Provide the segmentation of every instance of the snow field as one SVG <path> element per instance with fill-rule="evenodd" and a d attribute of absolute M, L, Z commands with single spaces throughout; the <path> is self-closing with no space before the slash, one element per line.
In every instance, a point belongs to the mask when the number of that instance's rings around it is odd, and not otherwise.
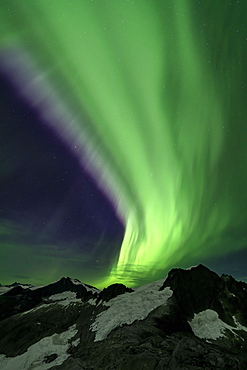
<path fill-rule="evenodd" d="M 70 346 L 68 340 L 74 337 L 78 331 L 75 324 L 66 331 L 62 333 L 53 335 L 42 339 L 38 342 L 29 347 L 27 351 L 21 355 L 11 358 L 0 354 L 0 369 L 7 370 L 25 370 L 29 369 L 42 370 L 46 370 L 56 365 L 61 365 L 70 355 L 66 353 Z M 45 357 L 53 354 L 57 354 L 57 358 L 53 361 L 49 363 L 45 363 Z M 77 340 L 71 343 L 77 346 L 79 341 Z"/>
<path fill-rule="evenodd" d="M 120 295 L 112 299 L 104 304 L 105 306 L 109 306 L 109 308 L 97 315 L 96 319 L 89 329 L 96 333 L 94 341 L 100 341 L 106 338 L 109 333 L 115 328 L 124 324 L 131 324 L 136 320 L 142 320 L 146 318 L 149 313 L 158 307 L 167 303 L 167 301 L 173 294 L 172 290 L 168 287 L 161 291 L 158 290 L 166 279 L 163 279 L 153 283 L 145 285 L 137 289 L 133 292 Z"/>
<path fill-rule="evenodd" d="M 215 340 L 221 337 L 223 337 L 226 335 L 224 333 L 227 328 L 235 335 L 237 335 L 235 331 L 238 330 L 243 330 L 247 331 L 247 328 L 243 326 L 237 321 L 235 317 L 233 317 L 236 325 L 236 327 L 233 327 L 227 324 L 220 319 L 217 312 L 210 309 L 206 310 L 194 315 L 194 317 L 189 323 L 195 335 L 199 337 L 199 338 Z"/>

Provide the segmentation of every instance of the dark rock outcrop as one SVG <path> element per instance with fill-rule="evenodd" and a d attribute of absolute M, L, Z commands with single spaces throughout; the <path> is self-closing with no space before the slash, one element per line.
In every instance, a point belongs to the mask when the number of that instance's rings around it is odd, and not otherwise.
<path fill-rule="evenodd" d="M 4 319 L 18 313 L 22 313 L 35 307 L 42 302 L 47 300 L 51 295 L 62 293 L 66 291 L 70 291 L 76 293 L 77 298 L 81 298 L 84 303 L 95 296 L 92 289 L 96 290 L 96 289 L 88 285 L 80 283 L 81 282 L 75 280 L 75 284 L 69 277 L 63 277 L 58 281 L 43 287 L 37 287 L 37 289 L 31 288 L 27 284 L 27 288 L 23 288 L 22 285 L 16 285 L 17 283 L 13 284 L 14 286 L 8 291 L 0 296 L 0 320 Z"/>
<path fill-rule="evenodd" d="M 109 286 L 101 291 L 98 296 L 98 301 L 102 300 L 103 301 L 107 302 L 113 298 L 114 298 L 119 295 L 128 292 L 128 293 L 133 292 L 133 289 L 129 288 L 122 284 L 113 284 Z"/>
<path fill-rule="evenodd" d="M 247 326 L 247 316 L 242 314 L 247 311 L 247 290 L 245 290 L 246 284 L 242 282 L 238 282 L 233 278 L 223 274 L 221 278 L 214 272 L 210 270 L 202 264 L 188 270 L 178 269 L 172 269 L 168 274 L 168 276 L 160 290 L 161 290 L 169 286 L 173 292 L 172 300 L 176 300 L 175 306 L 182 307 L 182 311 L 186 318 L 187 319 L 192 319 L 195 314 L 207 309 L 211 309 L 217 312 L 221 320 L 222 320 L 228 324 L 234 326 L 233 316 L 235 316 L 241 324 Z"/>

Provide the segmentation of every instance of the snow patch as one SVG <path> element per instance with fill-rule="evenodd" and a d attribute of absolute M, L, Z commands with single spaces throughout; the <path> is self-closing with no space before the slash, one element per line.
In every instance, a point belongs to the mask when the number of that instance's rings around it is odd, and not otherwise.
<path fill-rule="evenodd" d="M 13 288 L 5 287 L 7 286 L 4 286 L 0 287 L 0 295 L 1 295 L 11 290 Z"/>
<path fill-rule="evenodd" d="M 108 309 L 100 313 L 96 318 L 94 322 L 90 327 L 91 330 L 96 333 L 94 341 L 100 341 L 106 338 L 109 333 L 115 328 L 124 324 L 131 324 L 135 321 L 145 319 L 149 313 L 158 307 L 167 303 L 167 301 L 173 294 L 172 290 L 168 287 L 161 291 L 158 290 L 164 284 L 165 279 L 149 284 L 147 284 L 135 290 L 134 292 L 122 294 L 103 304 L 109 307 Z"/>
<path fill-rule="evenodd" d="M 77 347 L 78 346 L 80 342 L 80 338 L 79 338 L 75 340 L 71 342 L 71 343 L 73 347 Z"/>
<path fill-rule="evenodd" d="M 32 285 L 28 284 L 18 284 L 17 286 L 22 288 L 25 289 L 29 289 L 33 287 Z"/>
<path fill-rule="evenodd" d="M 199 266 L 200 265 L 194 265 L 196 266 L 192 266 L 186 269 L 187 270 L 191 270 Z"/>
<path fill-rule="evenodd" d="M 194 318 L 189 322 L 188 322 L 191 327 L 194 334 L 200 338 L 215 340 L 221 337 L 225 337 L 226 335 L 224 333 L 226 329 L 230 330 L 236 336 L 236 330 L 242 330 L 247 331 L 247 328 L 243 326 L 237 321 L 235 317 L 233 317 L 236 327 L 233 327 L 227 324 L 220 319 L 217 312 L 210 309 L 206 310 L 194 315 Z"/>
<path fill-rule="evenodd" d="M 76 292 L 66 291 L 61 293 L 55 294 L 49 297 L 49 301 L 58 303 L 60 305 L 65 307 L 71 304 L 79 303 L 82 304 L 82 303 L 81 299 L 77 299 L 76 296 Z"/>
<path fill-rule="evenodd" d="M 53 307 L 51 306 L 53 306 L 58 302 L 52 302 L 54 303 L 46 304 L 41 304 L 31 309 L 20 314 L 21 316 L 27 314 L 32 313 L 30 312 L 34 312 L 40 309 L 49 309 Z"/>
<path fill-rule="evenodd" d="M 88 303 L 92 305 L 96 305 L 96 299 L 92 299 L 88 300 Z"/>
<path fill-rule="evenodd" d="M 77 303 L 82 304 L 84 303 L 80 299 L 76 298 L 76 292 L 66 291 L 61 293 L 55 294 L 47 298 L 47 302 L 46 302 L 31 309 L 25 312 L 21 313 L 21 315 L 30 314 L 28 313 L 34 312 L 41 309 L 49 310 L 50 308 L 54 307 L 54 305 L 58 304 L 64 307 L 68 306 L 71 304 L 75 304 Z"/>
<path fill-rule="evenodd" d="M 76 299 L 76 293 L 74 292 L 68 291 L 64 291 L 64 292 L 56 294 L 53 295 L 48 298 L 51 301 L 59 301 L 67 299 L 70 300 Z"/>
<path fill-rule="evenodd" d="M 27 351 L 21 355 L 15 357 L 9 358 L 4 355 L 0 355 L 0 369 L 8 370 L 19 369 L 27 369 L 44 370 L 49 369 L 54 366 L 61 365 L 70 355 L 66 353 L 71 345 L 67 341 L 75 336 L 78 331 L 75 324 L 66 331 L 62 333 L 53 335 L 42 339 L 38 342 L 29 347 Z M 46 357 L 51 355 L 56 353 L 57 357 L 54 361 L 48 363 L 45 362 Z M 71 343 L 77 343 L 78 340 Z"/>
<path fill-rule="evenodd" d="M 32 291 L 45 287 L 43 286 L 34 286 L 29 289 Z"/>
<path fill-rule="evenodd" d="M 80 280 L 76 279 L 70 279 L 73 284 L 76 285 L 82 285 L 82 282 Z"/>
<path fill-rule="evenodd" d="M 83 305 L 83 301 L 82 303 L 81 299 L 77 299 L 73 300 L 65 300 L 57 302 L 60 305 L 64 307 L 71 305 L 73 305 L 78 304 Z"/>
<path fill-rule="evenodd" d="M 237 317 L 233 316 L 234 321 L 237 328 L 233 328 L 233 329 L 238 330 L 243 330 L 247 332 L 247 328 L 239 323 L 236 318 Z"/>
<path fill-rule="evenodd" d="M 82 304 L 83 304 L 81 300 L 79 299 L 75 299 L 77 300 L 65 300 L 57 302 L 58 304 L 65 307 L 71 305 L 71 304 L 73 305 L 77 303 Z"/>
<path fill-rule="evenodd" d="M 16 285 L 6 286 L 1 286 L 0 289 L 0 295 L 1 295 L 17 287 L 20 287 L 24 289 L 28 289 L 32 288 L 32 285 L 28 284 L 14 284 Z"/>
<path fill-rule="evenodd" d="M 102 302 L 102 299 L 98 302 L 97 307 L 101 304 L 102 304 L 103 300 Z"/>
<path fill-rule="evenodd" d="M 80 284 L 82 285 L 86 288 L 87 292 L 92 292 L 93 294 L 97 293 L 97 294 L 101 291 L 98 289 L 93 287 L 89 287 L 89 286 L 85 284 Z"/>
<path fill-rule="evenodd" d="M 209 309 L 206 310 L 194 315 L 194 318 L 189 322 L 188 322 L 191 327 L 194 334 L 200 338 L 208 339 L 212 339 L 214 340 L 221 337 L 225 337 L 224 332 L 227 328 L 231 328 L 231 327 L 222 321 L 219 317 L 217 312 L 213 310 Z"/>
<path fill-rule="evenodd" d="M 89 286 L 81 282 L 77 279 L 70 279 L 74 285 L 81 285 L 88 291 L 86 292 L 99 293 L 100 291 L 100 290 L 96 288 L 92 287 Z"/>

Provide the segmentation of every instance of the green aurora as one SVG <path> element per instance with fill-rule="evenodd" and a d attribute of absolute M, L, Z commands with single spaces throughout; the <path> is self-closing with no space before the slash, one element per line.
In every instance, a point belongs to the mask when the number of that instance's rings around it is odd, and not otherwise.
<path fill-rule="evenodd" d="M 246 241 L 237 234 L 246 222 L 246 96 L 247 34 L 244 21 L 247 10 L 247 1 L 209 0 L 199 1 L 185 0 L 138 0 L 134 1 L 122 0 L 51 0 L 25 1 L 2 0 L 0 16 L 1 51 L 4 56 L 14 52 L 18 57 L 11 61 L 19 72 L 12 71 L 12 77 L 22 92 L 44 116 L 48 122 L 70 146 L 77 156 L 94 175 L 99 184 L 114 204 L 118 214 L 126 226 L 124 238 L 118 258 L 104 282 L 91 281 L 92 285 L 103 286 L 117 281 L 133 285 L 136 277 L 144 275 L 152 279 L 158 278 L 159 271 L 167 271 L 173 267 L 186 267 L 217 255 L 226 255 L 234 250 L 246 248 Z M 82 154 L 86 146 L 87 156 Z"/>

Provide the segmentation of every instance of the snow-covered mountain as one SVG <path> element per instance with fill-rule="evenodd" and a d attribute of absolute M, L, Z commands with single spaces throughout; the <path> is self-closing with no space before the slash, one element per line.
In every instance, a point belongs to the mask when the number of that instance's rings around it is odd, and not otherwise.
<path fill-rule="evenodd" d="M 51 369 L 66 369 L 70 370 L 89 369 L 116 369 L 120 370 L 139 369 L 247 369 L 247 284 L 237 281 L 230 276 L 224 275 L 220 277 L 202 264 L 187 270 L 177 269 L 171 270 L 166 278 L 133 290 L 121 284 L 114 284 L 101 291 L 76 279 L 64 278 L 47 286 L 37 287 L 17 283 L 0 287 L 0 369 L 6 370 Z"/>

